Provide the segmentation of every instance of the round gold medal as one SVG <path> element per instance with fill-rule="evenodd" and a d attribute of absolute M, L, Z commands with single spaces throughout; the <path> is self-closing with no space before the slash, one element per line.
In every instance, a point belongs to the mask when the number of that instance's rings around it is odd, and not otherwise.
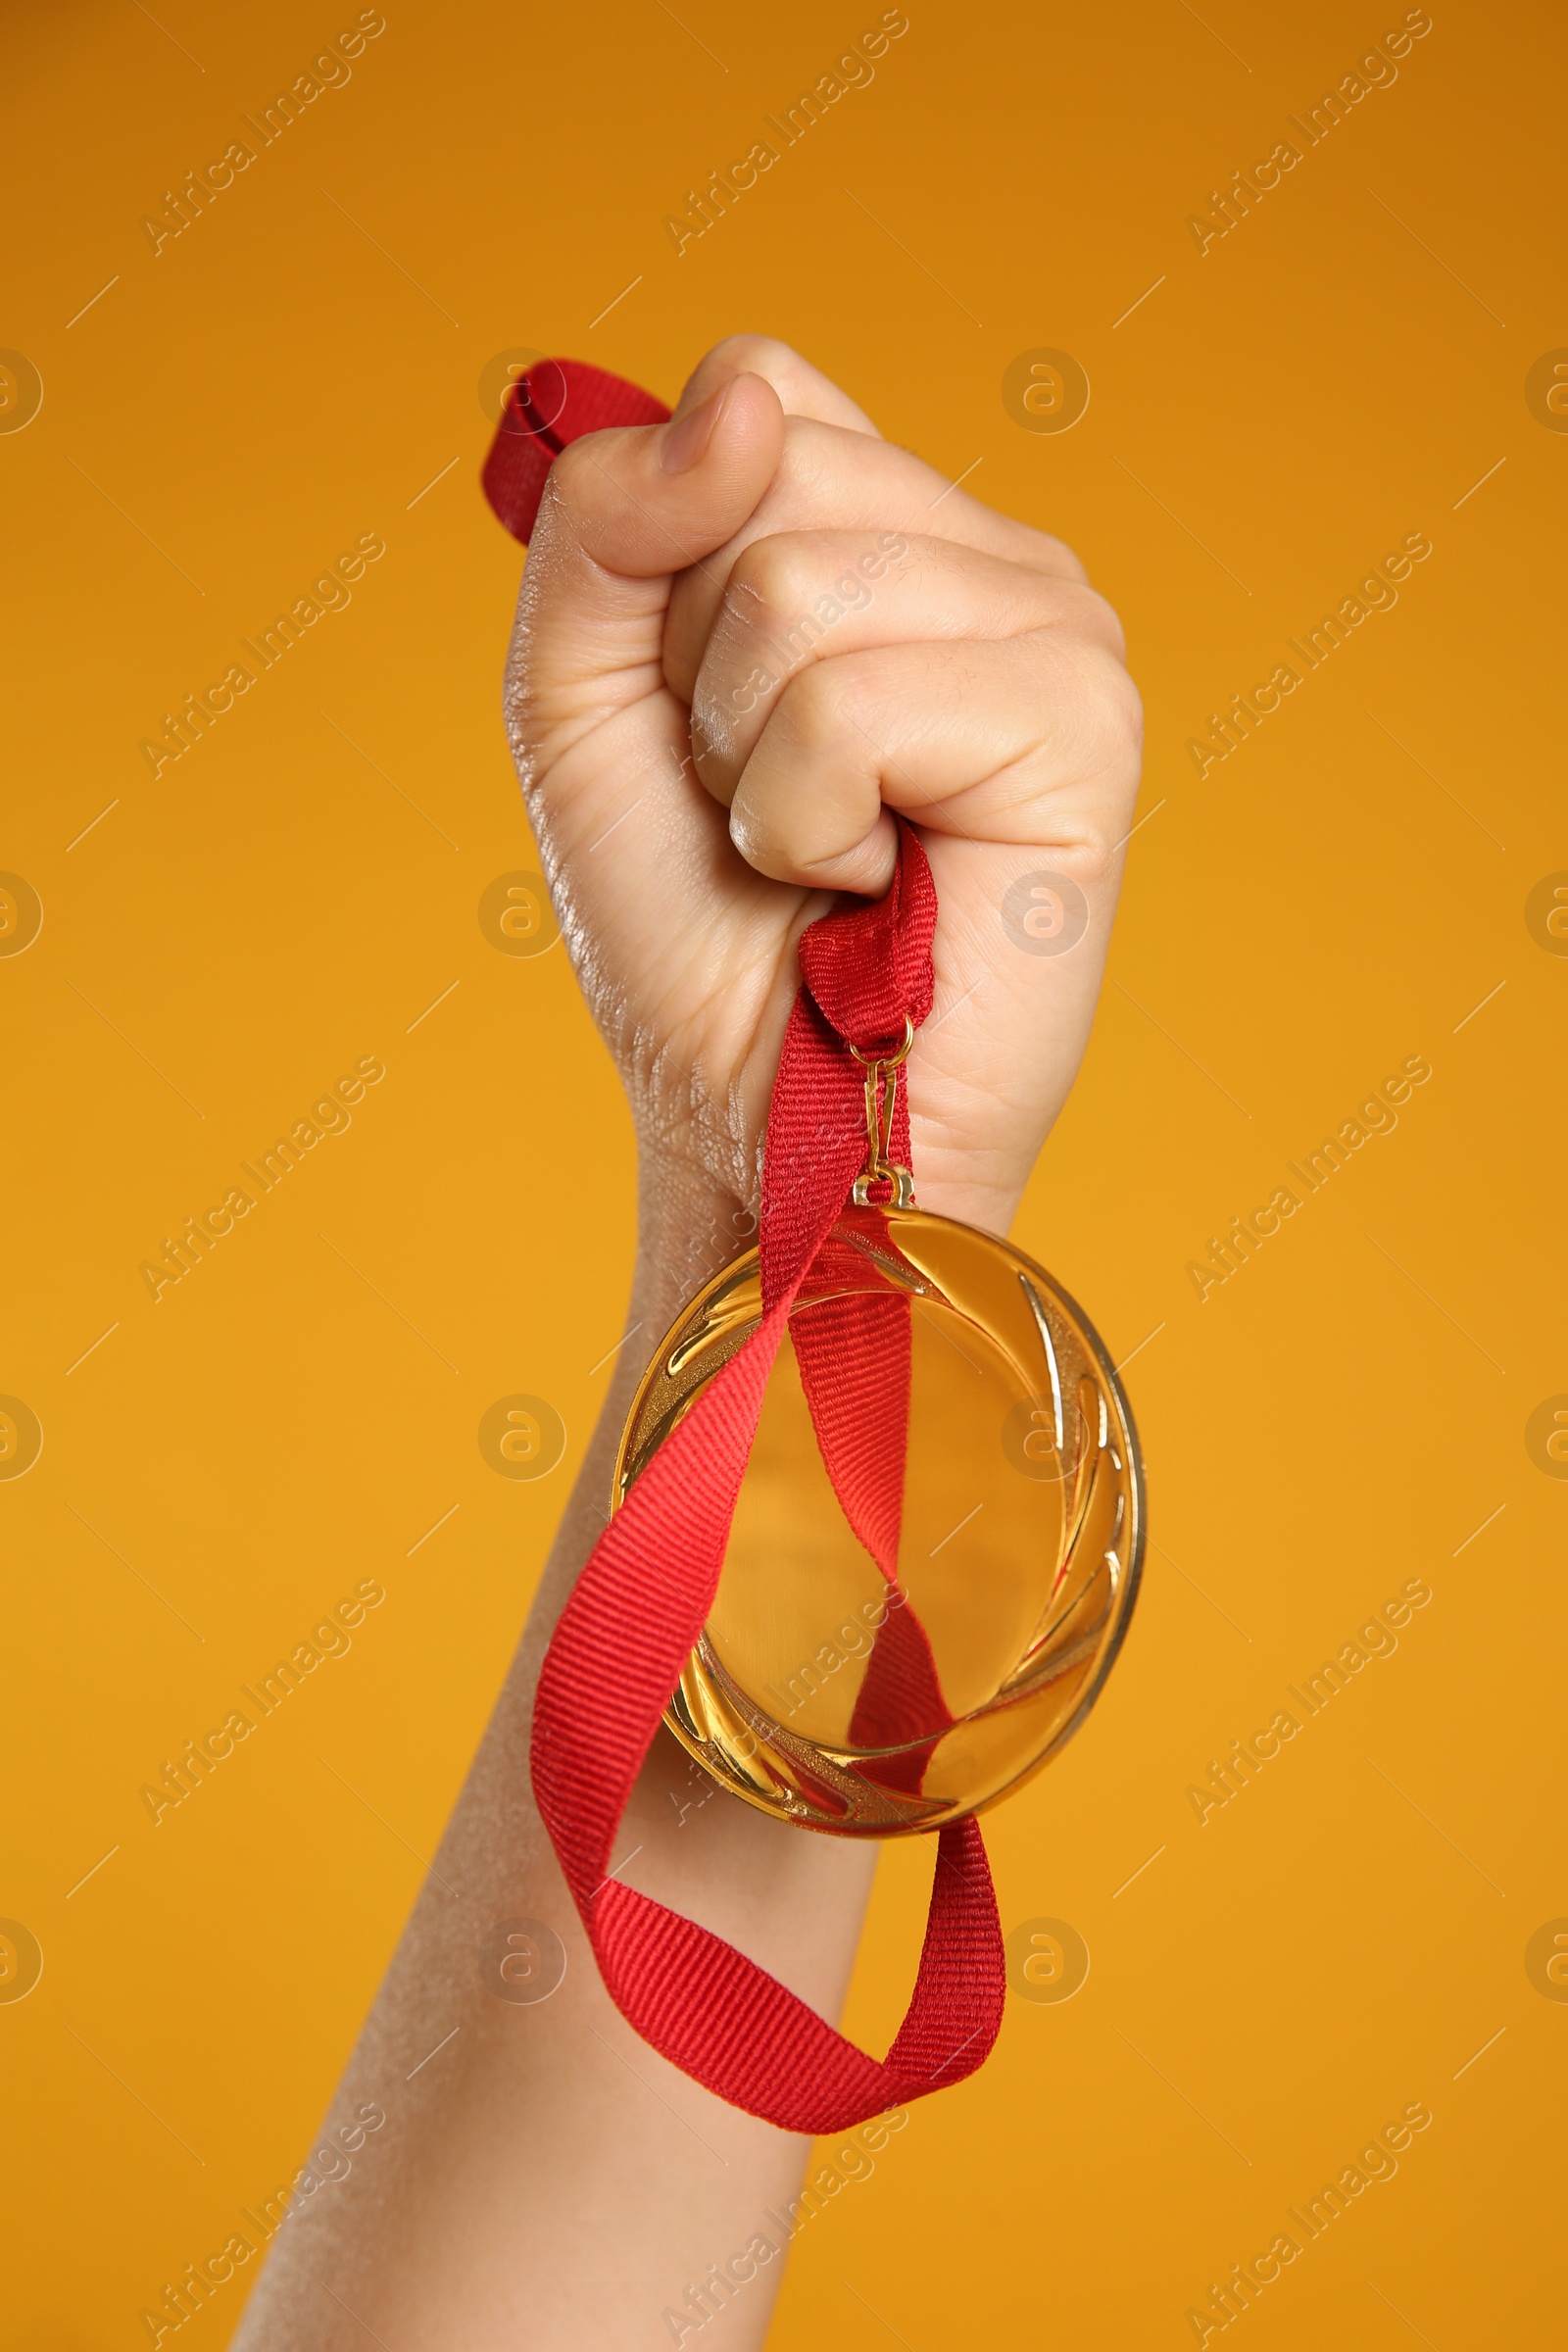
<path fill-rule="evenodd" d="M 1139 1583 L 1146 1521 L 1142 1469 L 1131 1414 L 1107 1353 L 1083 1313 L 1051 1275 L 1007 1242 L 907 1205 L 848 1204 L 795 1301 L 771 1374 L 713 1604 L 664 1718 L 676 1738 L 720 1785 L 766 1811 L 809 1829 L 866 1838 L 928 1832 L 995 1803 L 1050 1761 L 1088 1714 L 1123 1640 Z M 621 1441 L 612 1498 L 617 1507 L 649 1460 L 763 1318 L 760 1259 L 755 1249 L 709 1283 L 666 1334 L 637 1392 Z M 823 1433 L 809 1373 L 861 1316 L 864 1348 L 899 1350 L 896 1427 Z M 894 1537 L 882 1566 L 851 1526 L 823 1453 L 854 1461 L 883 1444 L 893 1446 Z"/>

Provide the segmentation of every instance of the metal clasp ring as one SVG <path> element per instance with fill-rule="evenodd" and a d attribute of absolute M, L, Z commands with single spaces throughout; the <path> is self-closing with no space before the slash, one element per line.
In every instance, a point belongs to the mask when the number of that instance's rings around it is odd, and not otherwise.
<path fill-rule="evenodd" d="M 849 1043 L 850 1054 L 865 1070 L 864 1096 L 867 1131 L 867 1159 L 865 1168 L 855 1181 L 852 1197 L 857 1205 L 868 1205 L 868 1189 L 874 1183 L 888 1183 L 894 1192 L 894 1205 L 901 1209 L 913 1206 L 912 1173 L 906 1166 L 890 1160 L 891 1141 L 898 1087 L 898 1072 L 907 1058 L 913 1044 L 916 1025 L 906 1012 L 903 1044 L 893 1051 L 878 1050 L 867 1054 Z"/>

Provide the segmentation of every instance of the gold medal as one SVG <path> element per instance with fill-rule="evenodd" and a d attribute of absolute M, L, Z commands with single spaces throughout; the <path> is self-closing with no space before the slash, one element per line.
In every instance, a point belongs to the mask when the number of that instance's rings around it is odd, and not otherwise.
<path fill-rule="evenodd" d="M 782 1820 L 840 1835 L 882 1837 L 930 1831 L 984 1809 L 1022 1785 L 1062 1747 L 1098 1696 L 1125 1634 L 1139 1580 L 1146 1523 L 1142 1466 L 1129 1407 L 1104 1348 L 1078 1305 L 1040 1265 L 1006 1242 L 913 1206 L 906 1172 L 887 1162 L 893 1062 L 877 1063 L 868 1076 L 869 1164 L 793 1304 L 743 1482 L 716 1597 L 663 1720 L 718 1784 Z M 895 1583 L 850 1527 L 825 1466 L 800 1368 L 810 1317 L 843 1316 L 849 1299 L 906 1302 L 908 1414 Z M 705 1286 L 667 1332 L 633 1399 L 616 1460 L 614 1505 L 763 1316 L 760 1255 L 755 1249 Z M 879 1179 L 895 1192 L 888 1207 L 863 1200 Z"/>

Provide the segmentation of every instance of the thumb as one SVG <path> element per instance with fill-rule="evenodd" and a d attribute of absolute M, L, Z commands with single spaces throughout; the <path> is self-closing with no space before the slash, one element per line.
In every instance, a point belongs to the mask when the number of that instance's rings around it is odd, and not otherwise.
<path fill-rule="evenodd" d="M 552 466 L 529 546 L 519 611 L 519 648 L 535 694 L 566 680 L 582 683 L 585 666 L 600 674 L 658 658 L 672 576 L 724 546 L 755 511 L 776 470 L 784 442 L 784 415 L 776 392 L 760 375 L 736 374 L 689 412 L 665 424 L 620 428 L 590 434 L 567 445 Z"/>

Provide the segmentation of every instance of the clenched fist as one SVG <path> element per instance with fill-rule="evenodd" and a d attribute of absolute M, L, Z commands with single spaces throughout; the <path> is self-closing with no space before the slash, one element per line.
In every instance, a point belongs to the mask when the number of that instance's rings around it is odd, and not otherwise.
<path fill-rule="evenodd" d="M 669 424 L 601 432 L 569 445 L 553 467 L 530 546 L 507 679 L 510 737 L 570 956 L 628 1091 L 647 1177 L 667 1193 L 695 1189 L 757 1208 L 761 1139 L 797 972 L 798 935 L 844 891 L 880 895 L 894 869 L 897 810 L 917 826 L 939 892 L 935 1006 L 907 1068 L 916 1188 L 922 1205 L 1003 1231 L 1080 1061 L 1098 990 L 1138 778 L 1141 725 L 1117 618 L 1061 542 L 990 511 L 906 450 L 890 445 L 849 398 L 782 343 L 740 335 L 701 361 Z M 1067 953 L 1037 954 L 1042 923 L 1003 915 L 1011 885 L 1044 870 L 1068 877 L 1087 901 L 1088 927 Z"/>
<path fill-rule="evenodd" d="M 921 1206 L 1003 1231 L 1080 1059 L 1102 968 L 1137 775 L 1140 719 L 1115 619 L 1060 543 L 992 513 L 879 434 L 851 401 L 781 344 L 745 336 L 704 359 L 668 425 L 607 431 L 570 444 L 553 467 L 530 546 L 507 682 L 510 732 L 568 949 L 628 1090 L 642 1156 L 642 1218 L 627 1339 L 609 1366 L 604 1405 L 489 1732 L 327 2121 L 346 2132 L 390 2083 L 400 2088 L 375 2154 L 282 2232 L 236 2340 L 271 2352 L 346 2352 L 365 2337 L 483 2352 L 515 2342 L 522 2313 L 535 2352 L 652 2342 L 659 2306 L 797 2193 L 808 2144 L 721 2103 L 638 2042 L 605 1991 L 527 1787 L 533 1693 L 550 1630 L 603 1525 L 617 1442 L 648 1345 L 710 1271 L 693 1250 L 759 1201 L 760 1143 L 797 973 L 796 940 L 840 891 L 881 893 L 894 867 L 896 810 L 917 825 L 939 891 L 935 1004 L 908 1063 L 913 1163 Z M 660 1734 L 620 1825 L 625 1880 L 737 1945 L 824 2017 L 841 2013 L 875 1856 L 869 1843 L 800 1834 L 738 1802 L 682 1807 L 688 1761 Z M 523 2034 L 472 1964 L 476 1923 L 551 1922 L 568 1959 L 561 1989 Z M 733 2352 L 759 2352 L 782 2263 L 725 2311 Z M 1065 877 L 1051 900 L 1031 897 L 1039 874 Z M 1089 921 L 1055 929 L 1060 905 Z"/>

